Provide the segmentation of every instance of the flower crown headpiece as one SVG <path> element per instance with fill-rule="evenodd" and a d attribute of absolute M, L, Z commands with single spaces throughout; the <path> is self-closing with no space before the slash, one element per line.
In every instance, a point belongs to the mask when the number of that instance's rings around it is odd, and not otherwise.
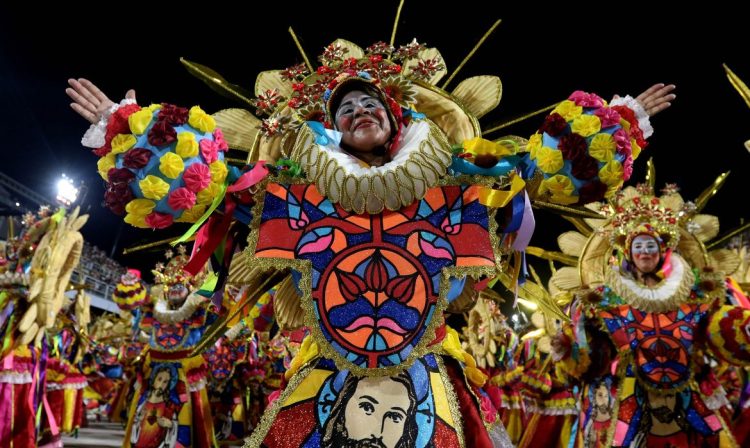
<path fill-rule="evenodd" d="M 661 199 L 654 194 L 653 188 L 645 184 L 639 184 L 636 188 L 637 194 L 626 199 L 616 198 L 614 207 L 609 210 L 614 213 L 611 223 L 613 229 L 612 236 L 612 242 L 614 246 L 629 258 L 630 254 L 630 245 L 635 237 L 643 234 L 653 236 L 658 242 L 662 251 L 675 248 L 679 242 L 680 232 L 680 221 L 682 214 L 680 210 L 674 210 L 664 204 Z"/>
<path fill-rule="evenodd" d="M 386 108 L 397 125 L 401 123 L 402 109 L 409 109 L 416 101 L 417 93 L 410 80 L 426 81 L 445 68 L 442 58 L 415 40 L 397 49 L 381 41 L 363 49 L 341 38 L 326 47 L 318 59 L 322 63 L 313 74 L 303 62 L 281 71 L 271 73 L 279 75 L 282 83 L 291 83 L 292 88 L 288 98 L 283 96 L 280 88 L 268 88 L 258 94 L 253 103 L 259 116 L 267 115 L 271 116 L 282 106 L 287 105 L 293 112 L 294 121 L 299 125 L 307 121 L 321 121 L 329 128 L 333 128 L 333 116 L 330 109 L 330 101 L 340 87 L 352 80 L 368 83 L 383 93 Z M 263 122 L 261 130 L 267 137 L 282 132 L 283 126 L 270 119 Z"/>

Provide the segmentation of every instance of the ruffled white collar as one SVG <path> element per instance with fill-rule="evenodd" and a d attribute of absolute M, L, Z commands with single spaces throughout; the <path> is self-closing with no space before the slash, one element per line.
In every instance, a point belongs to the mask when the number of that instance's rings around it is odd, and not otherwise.
<path fill-rule="evenodd" d="M 646 312 L 663 312 L 674 310 L 689 299 L 691 289 L 696 281 L 692 271 L 682 257 L 674 253 L 671 257 L 672 271 L 669 276 L 654 287 L 649 287 L 630 277 L 624 276 L 617 269 L 608 270 L 606 276 L 606 282 L 614 292 L 632 306 Z"/>
<path fill-rule="evenodd" d="M 391 161 L 380 167 L 364 166 L 362 162 L 339 147 L 340 133 L 328 130 L 322 136 L 306 126 L 301 130 L 291 157 L 299 163 L 306 174 L 308 181 L 315 183 L 321 194 L 348 211 L 375 214 L 382 212 L 384 208 L 397 210 L 423 198 L 428 189 L 436 185 L 445 174 L 451 162 L 451 149 L 444 134 L 430 120 L 424 119 L 413 122 L 403 130 L 400 148 Z"/>

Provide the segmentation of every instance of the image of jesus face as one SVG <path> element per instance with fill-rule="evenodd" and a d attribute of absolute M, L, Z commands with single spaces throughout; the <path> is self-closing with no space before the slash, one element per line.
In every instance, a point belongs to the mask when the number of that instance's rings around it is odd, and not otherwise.
<path fill-rule="evenodd" d="M 331 411 L 331 416 L 325 427 L 322 447 L 341 448 L 410 448 L 414 446 L 417 433 L 416 420 L 416 399 L 411 379 L 406 372 L 394 377 L 348 377 Z"/>
<path fill-rule="evenodd" d="M 345 425 L 350 439 L 358 441 L 369 440 L 376 446 L 382 446 L 388 448 L 395 448 L 399 440 L 403 434 L 410 403 L 406 387 L 402 384 L 387 378 L 365 378 L 359 382 L 355 391 L 345 408 Z"/>
<path fill-rule="evenodd" d="M 642 273 L 647 274 L 655 272 L 658 266 L 660 259 L 660 250 L 658 241 L 652 235 L 638 235 L 633 240 L 631 244 L 631 256 L 634 266 Z"/>

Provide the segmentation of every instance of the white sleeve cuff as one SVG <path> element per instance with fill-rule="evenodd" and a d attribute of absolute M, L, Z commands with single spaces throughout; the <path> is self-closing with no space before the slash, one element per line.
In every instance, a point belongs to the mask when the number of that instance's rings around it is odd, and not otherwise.
<path fill-rule="evenodd" d="M 84 147 L 92 148 L 94 149 L 99 148 L 105 144 L 106 129 L 110 116 L 121 107 L 130 104 L 134 104 L 137 102 L 133 99 L 123 99 L 119 104 L 115 104 L 105 111 L 100 119 L 97 123 L 91 125 L 82 138 L 81 142 Z"/>
<path fill-rule="evenodd" d="M 650 123 L 649 116 L 642 104 L 635 99 L 628 95 L 627 96 L 613 99 L 610 103 L 610 106 L 625 106 L 631 109 L 635 114 L 638 121 L 638 125 L 646 139 L 650 137 L 653 133 L 653 128 Z"/>

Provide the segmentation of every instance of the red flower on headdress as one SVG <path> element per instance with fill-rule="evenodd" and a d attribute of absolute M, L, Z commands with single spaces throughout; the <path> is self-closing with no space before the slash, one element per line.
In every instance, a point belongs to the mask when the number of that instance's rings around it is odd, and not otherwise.
<path fill-rule="evenodd" d="M 598 174 L 598 161 L 588 154 L 583 154 L 576 159 L 572 160 L 572 167 L 571 172 L 577 179 L 584 180 L 588 180 L 594 177 Z"/>
<path fill-rule="evenodd" d="M 163 146 L 173 142 L 177 139 L 175 128 L 165 120 L 159 120 L 152 127 L 148 134 L 148 141 L 151 145 L 158 146 Z"/>
<path fill-rule="evenodd" d="M 570 133 L 561 137 L 559 143 L 558 148 L 563 154 L 564 158 L 571 161 L 576 160 L 583 155 L 586 155 L 588 147 L 585 138 L 578 134 L 574 133 Z"/>
<path fill-rule="evenodd" d="M 135 176 L 133 172 L 128 169 L 124 168 L 110 168 L 107 174 L 109 182 L 114 184 L 119 183 L 128 183 L 133 180 Z"/>
<path fill-rule="evenodd" d="M 558 136 L 565 130 L 567 126 L 567 122 L 560 114 L 556 113 L 550 113 L 546 118 L 540 129 L 543 132 L 545 132 L 551 136 Z"/>
<path fill-rule="evenodd" d="M 127 183 L 108 183 L 104 196 L 104 204 L 114 213 L 121 216 L 125 214 L 125 205 L 133 199 L 133 194 Z"/>
<path fill-rule="evenodd" d="M 163 103 L 158 116 L 158 121 L 166 121 L 173 125 L 182 125 L 188 121 L 189 114 L 189 110 L 186 108 L 176 106 L 171 104 Z"/>
<path fill-rule="evenodd" d="M 139 169 L 145 167 L 148 163 L 153 153 L 150 150 L 141 148 L 132 148 L 124 154 L 123 161 L 123 166 L 133 169 Z"/>
<path fill-rule="evenodd" d="M 172 215 L 157 212 L 153 212 L 146 216 L 145 221 L 148 226 L 154 229 L 162 229 L 168 227 L 172 224 L 173 220 Z"/>
<path fill-rule="evenodd" d="M 579 204 L 584 204 L 592 202 L 601 200 L 604 196 L 607 190 L 607 186 L 598 180 L 594 180 L 589 182 L 585 185 L 579 189 Z"/>

